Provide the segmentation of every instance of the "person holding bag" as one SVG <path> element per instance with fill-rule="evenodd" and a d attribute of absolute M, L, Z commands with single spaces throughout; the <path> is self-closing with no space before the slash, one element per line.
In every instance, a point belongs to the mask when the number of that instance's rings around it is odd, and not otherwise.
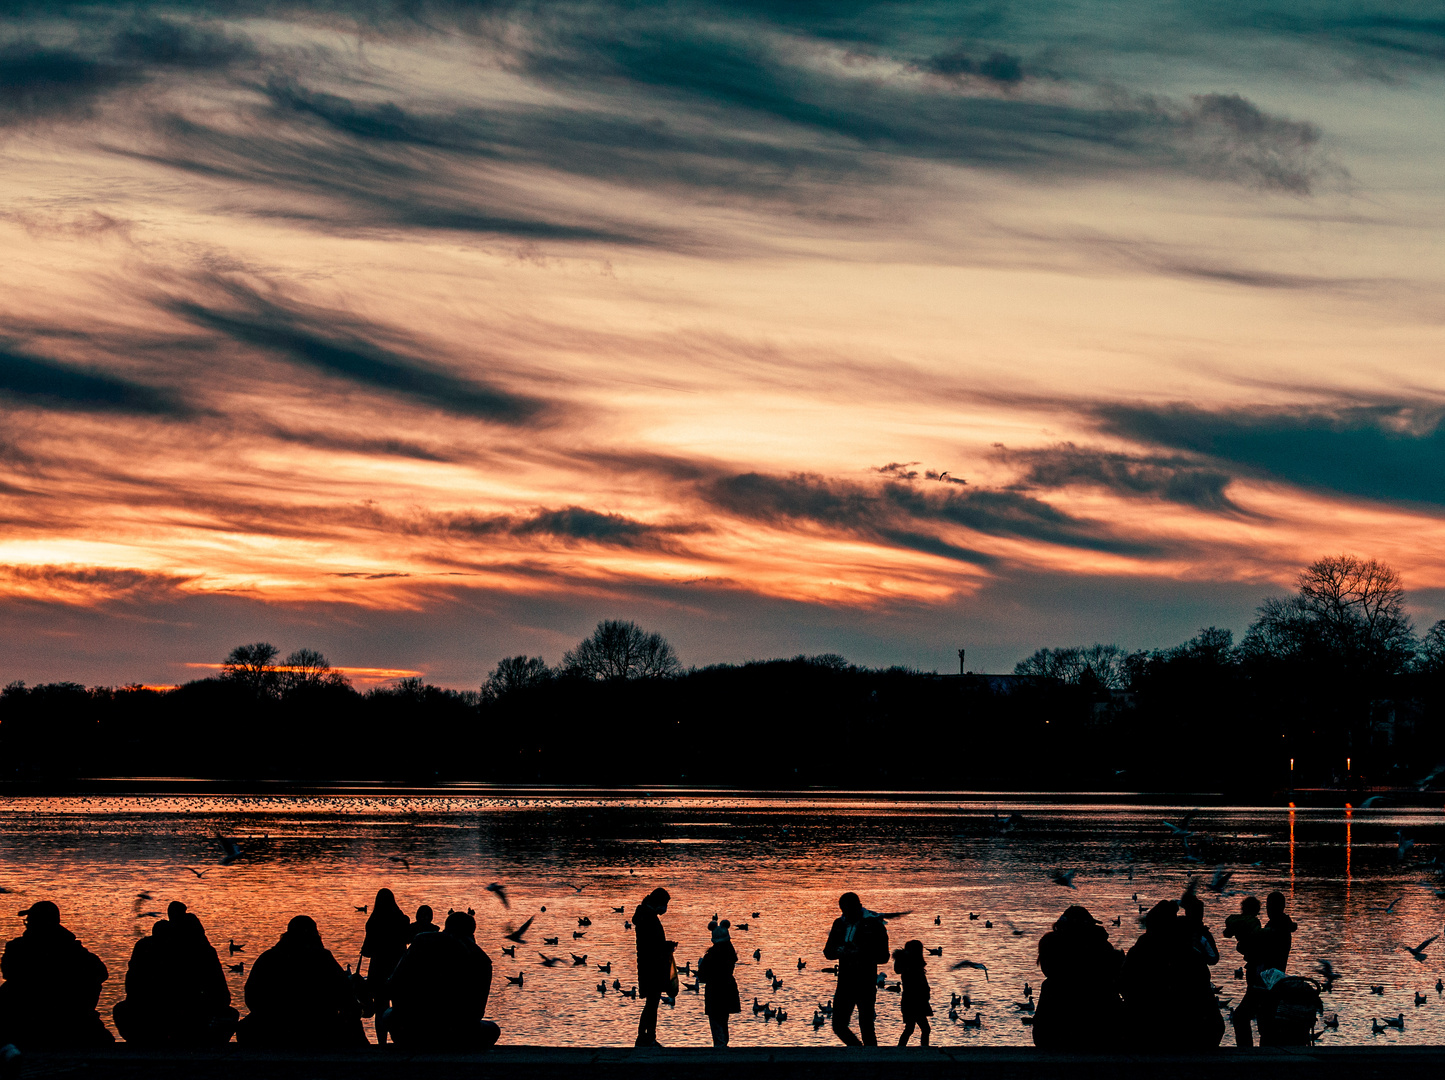
<path fill-rule="evenodd" d="M 659 917 L 667 911 L 670 895 L 663 887 L 653 890 L 637 907 L 632 919 L 636 935 L 637 953 L 637 989 L 644 1002 L 635 1044 L 638 1048 L 660 1046 L 656 1038 L 657 1016 L 661 998 L 666 993 L 676 994 L 677 976 L 673 955 L 677 942 L 667 940 Z"/>

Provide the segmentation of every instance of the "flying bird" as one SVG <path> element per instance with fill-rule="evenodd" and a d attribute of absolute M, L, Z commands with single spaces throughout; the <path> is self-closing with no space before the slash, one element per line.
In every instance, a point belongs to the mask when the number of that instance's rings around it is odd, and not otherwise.
<path fill-rule="evenodd" d="M 388 861 L 402 864 L 408 872 L 410 869 L 409 860 L 401 856 L 389 856 Z"/>
<path fill-rule="evenodd" d="M 204 870 L 200 870 L 187 866 L 185 868 L 199 878 L 203 878 L 208 871 L 213 868 L 207 868 Z"/>
<path fill-rule="evenodd" d="M 1073 870 L 1054 869 L 1050 875 L 1050 879 L 1054 884 L 1070 888 L 1071 889 L 1075 888 L 1073 881 L 1077 871 Z"/>
<path fill-rule="evenodd" d="M 216 837 L 223 851 L 223 856 L 221 860 L 221 865 L 230 865 L 243 856 L 243 852 L 241 848 L 235 841 L 216 832 Z"/>
<path fill-rule="evenodd" d="M 983 971 L 985 975 L 986 981 L 989 981 L 988 970 L 987 966 L 982 963 L 969 960 L 961 960 L 952 965 L 951 970 L 974 969 Z"/>
<path fill-rule="evenodd" d="M 544 966 L 551 967 L 556 965 L 561 962 L 560 957 L 550 957 L 539 952 L 538 954 L 541 958 L 541 964 Z"/>
<path fill-rule="evenodd" d="M 510 903 L 505 886 L 497 882 L 493 882 L 486 887 L 486 891 L 490 892 L 495 894 L 506 909 L 510 909 Z"/>
<path fill-rule="evenodd" d="M 1387 914 L 1392 914 L 1396 905 L 1403 899 L 1403 895 L 1396 898 L 1387 905 L 1371 905 L 1370 910 L 1374 910 L 1381 911 Z"/>
<path fill-rule="evenodd" d="M 563 883 L 573 888 L 576 893 L 580 894 L 586 887 L 586 882 L 582 885 L 577 885 L 570 883 Z"/>
<path fill-rule="evenodd" d="M 1215 871 L 1213 876 L 1206 886 L 1213 892 L 1222 893 L 1233 875 L 1234 871 L 1222 867 L 1218 867 Z"/>
<path fill-rule="evenodd" d="M 518 928 L 504 935 L 507 940 L 521 943 L 525 943 L 524 935 L 533 923 L 535 916 L 531 916 Z"/>
<path fill-rule="evenodd" d="M 1419 962 L 1424 963 L 1427 959 L 1424 951 L 1441 936 L 1437 934 L 1420 943 L 1420 945 L 1414 947 L 1404 946 L 1407 951 Z"/>

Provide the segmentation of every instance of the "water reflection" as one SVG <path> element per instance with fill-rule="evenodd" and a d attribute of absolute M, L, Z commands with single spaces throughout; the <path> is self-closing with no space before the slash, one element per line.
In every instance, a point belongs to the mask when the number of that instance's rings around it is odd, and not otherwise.
<path fill-rule="evenodd" d="M 22 930 L 14 912 L 43 896 L 57 901 L 70 925 L 112 968 L 101 1005 L 106 1017 L 122 990 L 126 958 L 152 921 L 143 914 L 181 898 L 201 917 L 221 950 L 233 938 L 251 957 L 273 944 L 292 914 L 313 914 L 330 949 L 345 963 L 358 956 L 365 917 L 354 909 L 389 885 L 409 914 L 420 904 L 478 911 L 478 939 L 497 965 L 491 1013 L 511 1044 L 631 1045 L 639 1004 L 610 989 L 635 983 L 632 939 L 623 918 L 654 885 L 666 884 L 674 899 L 664 925 L 693 967 L 708 944 L 707 922 L 715 912 L 733 920 L 741 997 L 782 1005 L 790 1018 L 780 1025 L 746 1009 L 733 1025 L 734 1045 L 830 1044 L 831 1033 L 806 1021 L 833 990 L 820 951 L 841 892 L 855 889 L 871 909 L 914 912 L 891 925 L 896 946 L 913 936 L 944 953 L 928 959 L 935 1003 L 967 992 L 984 1019 L 977 1030 L 936 1016 L 934 1044 L 1028 1044 L 1031 1035 L 1012 1006 L 1026 980 L 1037 986 L 1036 941 L 1068 903 L 1086 904 L 1125 948 L 1137 937 L 1138 908 L 1178 894 L 1195 874 L 1215 933 L 1243 895 L 1288 886 L 1297 922 L 1293 968 L 1305 974 L 1324 956 L 1342 973 L 1325 1005 L 1342 1018 L 1324 1043 L 1445 1043 L 1445 1001 L 1433 988 L 1445 967 L 1439 942 L 1419 964 L 1402 948 L 1439 932 L 1445 905 L 1427 864 L 1443 838 L 1439 811 L 1222 808 L 1200 811 L 1190 827 L 1214 838 L 1208 848 L 1187 850 L 1163 825 L 1191 808 L 1033 803 L 996 814 L 994 804 L 971 801 L 697 798 L 563 800 L 436 796 L 412 798 L 143 798 L 12 800 L 0 803 L 0 889 L 0 928 L 9 938 Z M 710 1038 L 700 999 L 686 992 L 660 1018 L 659 1039 L 668 1045 L 708 1045 Z M 585 966 L 544 967 L 537 956 L 550 936 L 589 958 Z M 1229 942 L 1215 976 L 1223 997 L 1239 1001 L 1243 986 L 1229 977 L 1239 960 Z M 898 997 L 884 994 L 879 1003 L 879 1041 L 897 1039 Z M 529 915 L 538 917 L 515 958 L 501 955 L 502 935 Z M 1371 1017 L 1406 1013 L 1405 1031 L 1371 1035 Z M 239 840 L 246 857 L 222 867 L 218 833 Z M 1224 894 L 1203 888 L 1216 865 L 1236 870 Z M 1419 843 L 1410 859 L 1398 861 L 1394 833 L 1403 828 Z M 990 976 L 950 967 L 964 958 L 987 963 Z M 485 886 L 498 880 L 509 888 L 510 911 Z M 612 964 L 607 992 L 599 994 L 597 964 Z M 1050 880 L 1055 870 L 1074 870 L 1073 889 Z M 228 975 L 238 1003 L 245 975 Z M 526 972 L 520 989 L 504 978 Z"/>

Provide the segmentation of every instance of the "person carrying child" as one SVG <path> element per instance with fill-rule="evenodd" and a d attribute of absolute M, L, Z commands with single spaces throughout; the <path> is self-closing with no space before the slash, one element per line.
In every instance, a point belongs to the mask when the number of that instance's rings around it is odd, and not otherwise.
<path fill-rule="evenodd" d="M 712 944 L 699 962 L 697 979 L 705 987 L 705 1009 L 715 1047 L 726 1048 L 729 1044 L 729 1015 L 741 1011 L 740 997 L 734 973 L 739 958 L 730 939 L 730 920 L 709 923 Z"/>
<path fill-rule="evenodd" d="M 901 1011 L 905 1026 L 897 1044 L 900 1048 L 906 1046 L 916 1026 L 920 1033 L 920 1047 L 928 1047 L 931 1029 L 928 1017 L 934 1014 L 929 1001 L 931 992 L 925 971 L 926 965 L 922 942 L 915 939 L 907 942 L 902 949 L 893 951 L 894 970 L 900 977 L 902 986 Z"/>

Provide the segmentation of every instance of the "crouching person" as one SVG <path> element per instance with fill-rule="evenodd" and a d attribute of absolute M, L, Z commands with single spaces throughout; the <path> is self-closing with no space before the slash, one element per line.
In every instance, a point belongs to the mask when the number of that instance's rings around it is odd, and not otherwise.
<path fill-rule="evenodd" d="M 393 1004 L 382 1017 L 398 1048 L 426 1051 L 443 1050 L 460 1051 L 484 1049 L 496 1044 L 501 1031 L 498 1025 L 484 1018 L 493 976 L 492 963 L 487 953 L 475 943 L 475 918 L 464 912 L 450 912 L 440 933 L 419 934 L 401 960 L 388 982 L 388 994 Z"/>

